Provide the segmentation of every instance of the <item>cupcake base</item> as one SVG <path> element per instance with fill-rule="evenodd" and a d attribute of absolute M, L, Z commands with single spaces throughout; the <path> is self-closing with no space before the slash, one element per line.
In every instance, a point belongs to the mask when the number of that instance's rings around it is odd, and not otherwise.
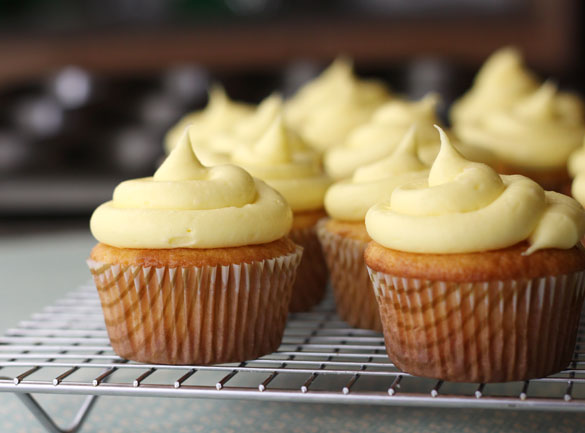
<path fill-rule="evenodd" d="M 494 382 L 517 381 L 547 376 L 565 368 L 570 361 L 574 350 L 579 318 L 585 294 L 585 273 L 579 268 L 583 262 L 583 251 L 562 252 L 552 263 L 561 272 L 548 276 L 535 275 L 539 270 L 529 266 L 515 278 L 483 280 L 479 278 L 497 270 L 489 265 L 491 259 L 503 266 L 509 263 L 509 258 L 523 249 L 502 252 L 498 260 L 496 252 L 477 253 L 488 256 L 482 265 L 472 265 L 481 261 L 470 259 L 469 265 L 482 268 L 477 272 L 469 272 L 470 280 L 464 282 L 461 270 L 452 272 L 435 269 L 435 256 L 423 263 L 407 266 L 412 254 L 386 250 L 389 259 L 385 270 L 379 267 L 384 248 L 372 242 L 373 257 L 369 257 L 370 245 L 365 255 L 380 310 L 387 351 L 390 358 L 400 369 L 411 374 L 456 382 Z M 412 273 L 421 273 L 425 265 L 429 270 L 429 275 L 436 276 L 443 271 L 443 279 L 420 278 Z M 458 262 L 455 254 L 451 259 L 451 268 L 467 268 L 467 261 Z M 540 257 L 527 256 L 528 263 L 534 264 L 550 255 L 550 250 Z M 566 260 L 566 266 L 560 263 L 570 255 L 575 258 Z M 403 267 L 409 269 L 410 275 L 399 270 Z M 513 269 L 505 269 L 501 273 L 512 272 L 519 272 Z M 518 253 L 517 261 L 525 261 Z"/>
<path fill-rule="evenodd" d="M 289 237 L 297 244 L 303 247 L 303 254 L 295 282 L 293 287 L 293 291 L 289 309 L 292 312 L 303 312 L 308 311 L 323 300 L 326 292 L 327 281 L 329 276 L 322 249 L 317 236 L 316 229 L 316 223 L 326 215 L 323 211 L 319 211 L 299 212 L 294 214 L 293 225 Z"/>
<path fill-rule="evenodd" d="M 208 364 L 238 362 L 259 357 L 277 349 L 282 339 L 290 300 L 292 285 L 303 250 L 286 239 L 261 246 L 244 247 L 244 251 L 232 248 L 214 250 L 207 259 L 210 263 L 204 264 L 206 252 L 182 249 L 161 251 L 169 265 L 161 267 L 160 258 L 147 253 L 155 250 L 135 250 L 119 249 L 98 244 L 88 261 L 100 298 L 108 333 L 113 349 L 120 356 L 137 362 L 168 364 Z M 251 254 L 259 259 L 229 264 L 217 263 L 232 258 L 240 259 Z"/>
<path fill-rule="evenodd" d="M 364 252 L 370 239 L 365 229 L 365 223 L 340 222 L 333 220 L 322 220 L 318 225 L 317 230 L 320 241 L 322 245 L 330 272 L 337 312 L 341 319 L 353 327 L 373 330 L 381 332 L 382 328 L 377 303 L 364 260 Z"/>

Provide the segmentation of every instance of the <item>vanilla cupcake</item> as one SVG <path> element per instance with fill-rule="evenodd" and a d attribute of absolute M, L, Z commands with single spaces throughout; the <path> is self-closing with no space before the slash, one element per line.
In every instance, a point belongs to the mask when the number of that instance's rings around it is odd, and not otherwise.
<path fill-rule="evenodd" d="M 565 112 L 558 101 L 559 93 L 553 84 L 545 83 L 534 91 L 514 102 L 511 106 L 498 110 L 493 110 L 472 122 L 455 125 L 455 133 L 464 142 L 493 152 L 499 162 L 498 172 L 505 174 L 523 174 L 540 183 L 544 188 L 560 190 L 570 182 L 566 167 L 569 156 L 581 143 L 585 134 L 585 119 L 576 112 Z"/>
<path fill-rule="evenodd" d="M 270 353 L 278 347 L 283 334 L 293 285 L 302 250 L 286 237 L 292 224 L 292 211 L 280 194 L 239 167 L 228 165 L 207 168 L 195 157 L 187 130 L 179 143 L 152 177 L 122 182 L 114 191 L 113 200 L 99 206 L 91 217 L 91 231 L 99 242 L 92 252 L 88 261 L 101 301 L 107 329 L 113 349 L 121 357 L 139 362 L 173 364 L 208 364 L 245 361 Z"/>
<path fill-rule="evenodd" d="M 367 210 L 376 203 L 388 197 L 393 189 L 402 184 L 425 180 L 428 175 L 428 166 L 422 162 L 418 156 L 418 140 L 415 128 L 411 127 L 393 154 L 370 165 L 357 169 L 351 179 L 337 182 L 330 187 L 325 197 L 325 207 L 330 218 L 319 223 L 317 232 L 322 245 L 330 272 L 337 312 L 342 319 L 354 327 L 372 329 L 378 331 L 382 330 L 376 301 L 363 258 L 364 250 L 371 239 L 366 231 L 364 221 Z"/>
<path fill-rule="evenodd" d="M 467 382 L 493 382 L 525 380 L 558 372 L 570 362 L 575 344 L 578 322 L 585 292 L 585 252 L 578 246 L 585 230 L 585 210 L 571 198 L 554 192 L 546 192 L 534 181 L 519 175 L 510 176 L 500 175 L 486 165 L 467 161 L 451 146 L 445 134 L 441 132 L 442 146 L 426 181 L 395 188 L 389 198 L 372 207 L 366 215 L 366 228 L 373 240 L 366 249 L 365 258 L 379 305 L 387 350 L 391 360 L 406 373 L 445 380 Z"/>
<path fill-rule="evenodd" d="M 305 139 L 308 144 L 321 152 L 333 146 L 340 145 L 352 129 L 366 122 L 375 110 L 389 99 L 390 95 L 386 86 L 379 81 L 358 79 L 354 74 L 351 62 L 342 58 L 337 60 L 318 77 L 301 88 L 286 104 L 285 110 L 287 123 Z"/>
<path fill-rule="evenodd" d="M 306 148 L 300 139 L 284 124 L 282 116 L 278 116 L 259 139 L 258 141 L 250 145 L 242 144 L 232 153 L 232 162 L 242 167 L 281 193 L 292 208 L 294 216 L 290 236 L 295 242 L 304 248 L 303 258 L 301 262 L 290 305 L 291 311 L 307 311 L 323 299 L 328 276 L 327 269 L 315 229 L 317 221 L 325 216 L 323 205 L 325 193 L 331 182 L 323 172 L 315 153 Z"/>
<path fill-rule="evenodd" d="M 224 164 L 229 161 L 229 153 L 232 149 L 233 142 L 231 137 L 237 125 L 245 119 L 249 118 L 253 112 L 253 106 L 230 100 L 224 89 L 216 84 L 209 92 L 209 102 L 204 109 L 186 115 L 174 126 L 167 132 L 164 140 L 165 152 L 170 153 L 179 142 L 187 127 L 192 126 L 192 128 L 188 128 L 191 142 L 198 157 L 202 163 L 209 165 Z"/>

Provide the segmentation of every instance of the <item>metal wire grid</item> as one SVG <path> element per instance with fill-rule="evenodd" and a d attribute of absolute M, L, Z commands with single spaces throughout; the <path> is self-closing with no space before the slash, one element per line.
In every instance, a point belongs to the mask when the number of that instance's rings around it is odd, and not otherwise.
<path fill-rule="evenodd" d="M 550 377 L 519 383 L 497 384 L 457 384 L 414 377 L 399 371 L 387 357 L 382 336 L 372 331 L 350 328 L 335 315 L 333 302 L 329 299 L 312 312 L 291 315 L 280 347 L 277 352 L 258 359 L 235 364 L 207 366 L 138 364 L 118 357 L 110 347 L 97 294 L 93 285 L 88 284 L 10 330 L 0 340 L 0 391 L 17 393 L 31 410 L 42 411 L 28 395 L 32 393 L 46 393 L 175 397 L 238 398 L 266 400 L 394 405 L 531 409 L 585 411 L 585 352 L 581 349 L 585 338 L 585 322 L 581 324 L 578 343 L 573 361 L 565 371 Z M 90 409 L 94 399 L 88 399 L 85 406 Z M 84 414 L 80 414 L 77 421 L 83 422 Z"/>

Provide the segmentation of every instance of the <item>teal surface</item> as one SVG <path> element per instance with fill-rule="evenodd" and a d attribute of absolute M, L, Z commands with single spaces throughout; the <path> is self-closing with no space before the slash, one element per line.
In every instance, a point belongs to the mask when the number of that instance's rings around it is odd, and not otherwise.
<path fill-rule="evenodd" d="M 314 433 L 327 432 L 468 432 L 472 433 L 497 432 L 568 432 L 585 432 L 585 414 L 545 412 L 529 412 L 381 407 L 256 402 L 229 400 L 129 398 L 125 397 L 100 397 L 81 432 L 106 432 L 110 433 L 135 432 L 310 432 Z M 61 230 L 15 235 L 0 234 L 0 333 L 52 302 L 88 279 L 89 275 L 84 262 L 94 241 L 85 229 Z M 0 393 L 0 432 L 41 433 L 45 431 L 16 397 L 10 394 Z M 82 399 L 76 396 L 40 395 L 38 400 L 63 426 L 74 416 Z"/>

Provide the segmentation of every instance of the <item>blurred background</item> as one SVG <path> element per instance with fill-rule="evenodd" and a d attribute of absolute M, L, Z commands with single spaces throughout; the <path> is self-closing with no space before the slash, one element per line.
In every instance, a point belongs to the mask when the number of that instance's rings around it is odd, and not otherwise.
<path fill-rule="evenodd" d="M 468 88 L 478 67 L 492 51 L 504 45 L 514 44 L 524 52 L 528 66 L 544 77 L 552 77 L 562 87 L 581 92 L 585 89 L 583 45 L 585 23 L 582 0 L 118 0 L 24 0 L 0 2 L 0 218 L 6 221 L 69 218 L 87 225 L 87 218 L 96 205 L 110 198 L 114 186 L 122 179 L 150 175 L 163 154 L 162 138 L 167 129 L 188 111 L 205 106 L 209 84 L 216 81 L 223 83 L 231 97 L 256 103 L 276 89 L 288 96 L 341 53 L 354 58 L 358 74 L 386 80 L 394 91 L 416 98 L 430 90 L 438 90 L 444 98 L 443 114 L 449 103 Z"/>

